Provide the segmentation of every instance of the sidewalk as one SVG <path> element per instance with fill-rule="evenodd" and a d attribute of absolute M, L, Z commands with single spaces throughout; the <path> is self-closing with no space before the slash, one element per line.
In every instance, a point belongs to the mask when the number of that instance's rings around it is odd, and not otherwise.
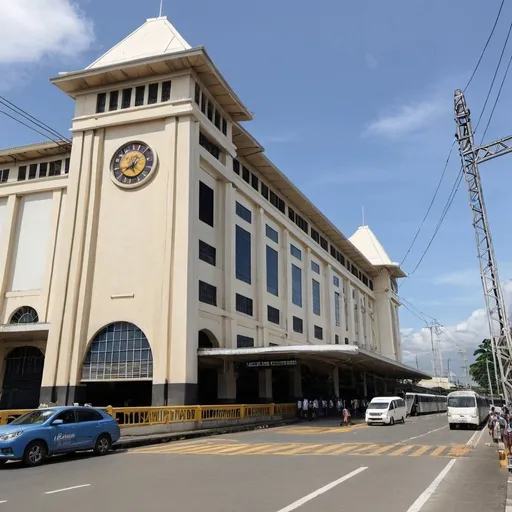
<path fill-rule="evenodd" d="M 187 439 L 231 433 L 283 426 L 300 422 L 296 417 L 291 419 L 261 422 L 241 425 L 237 425 L 232 427 L 221 427 L 206 429 L 172 433 L 141 435 L 123 435 L 123 429 L 121 429 L 121 438 L 113 445 L 113 449 L 124 449 L 147 445 L 165 443 Z M 310 423 L 319 423 L 317 421 Z"/>

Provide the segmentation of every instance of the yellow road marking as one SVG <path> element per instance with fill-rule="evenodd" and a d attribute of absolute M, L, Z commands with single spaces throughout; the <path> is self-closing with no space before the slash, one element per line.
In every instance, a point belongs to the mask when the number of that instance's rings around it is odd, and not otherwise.
<path fill-rule="evenodd" d="M 431 455 L 429 456 L 440 456 L 447 447 L 445 446 L 439 446 L 429 454 Z"/>
<path fill-rule="evenodd" d="M 420 456 L 424 454 L 429 451 L 432 447 L 431 445 L 426 445 L 422 446 L 412 453 L 411 452 L 410 456 Z"/>
<path fill-rule="evenodd" d="M 471 451 L 469 446 L 460 445 L 446 446 L 389 444 L 357 443 L 340 443 L 336 444 L 328 443 L 317 444 L 303 443 L 240 443 L 208 442 L 210 443 L 180 444 L 169 444 L 131 450 L 128 453 L 137 454 L 178 454 L 185 455 L 328 455 L 381 456 L 406 456 L 417 457 L 425 455 L 432 456 L 459 457 Z"/>
<path fill-rule="evenodd" d="M 392 452 L 387 454 L 387 455 L 392 456 L 397 456 L 402 455 L 404 454 L 415 446 L 416 445 L 406 445 Z"/>

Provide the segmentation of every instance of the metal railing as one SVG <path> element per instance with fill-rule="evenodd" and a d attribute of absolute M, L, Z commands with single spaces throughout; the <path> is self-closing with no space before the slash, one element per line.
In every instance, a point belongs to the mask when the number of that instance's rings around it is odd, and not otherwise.
<path fill-rule="evenodd" d="M 117 408 L 109 407 L 101 408 L 117 420 L 121 428 L 140 426 L 147 426 L 189 422 L 195 423 L 213 421 L 231 421 L 261 417 L 286 416 L 293 416 L 296 411 L 296 404 L 290 404 L 223 405 L 215 406 L 179 406 L 157 407 L 123 407 Z M 30 410 L 5 410 L 0 412 L 0 425 L 5 425 Z"/>

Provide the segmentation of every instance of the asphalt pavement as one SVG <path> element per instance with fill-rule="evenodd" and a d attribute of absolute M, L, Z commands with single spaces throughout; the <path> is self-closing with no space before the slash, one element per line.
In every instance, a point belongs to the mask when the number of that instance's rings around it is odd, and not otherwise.
<path fill-rule="evenodd" d="M 347 510 L 397 512 L 480 512 L 484 510 L 504 511 L 508 471 L 499 469 L 495 447 L 485 445 L 490 441 L 486 431 L 448 430 L 445 414 L 407 419 L 405 425 L 367 427 L 363 424 L 341 429 L 335 420 L 320 420 L 281 427 L 135 448 L 98 458 L 85 454 L 57 458 L 39 468 L 24 468 L 18 464 L 7 464 L 0 472 L 0 512 L 35 510 L 57 512 L 71 509 L 75 512 L 150 510 L 175 510 L 221 512 L 309 512 Z"/>

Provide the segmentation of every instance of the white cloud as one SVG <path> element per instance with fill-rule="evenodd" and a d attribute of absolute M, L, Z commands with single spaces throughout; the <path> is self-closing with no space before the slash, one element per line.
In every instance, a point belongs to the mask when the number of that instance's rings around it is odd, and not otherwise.
<path fill-rule="evenodd" d="M 439 337 L 443 354 L 444 365 L 446 369 L 448 359 L 451 359 L 450 370 L 459 373 L 461 361 L 458 351 L 462 349 L 467 351 L 468 365 L 473 361 L 473 353 L 482 340 L 489 337 L 489 331 L 486 312 L 483 308 L 474 311 L 464 320 L 456 324 L 440 327 Z M 418 364 L 421 369 L 432 372 L 431 358 L 432 350 L 430 330 L 426 328 L 417 329 L 403 328 L 401 332 L 403 347 L 403 357 L 404 363 L 414 366 L 416 365 L 416 356 L 418 356 Z M 507 281 L 502 284 L 503 291 L 508 309 L 512 303 L 512 281 Z"/>
<path fill-rule="evenodd" d="M 89 48 L 94 39 L 92 22 L 86 18 L 77 5 L 70 0 L 0 0 L 0 5 L 2 9 L 2 42 L 0 46 L 0 64 L 35 63 L 48 56 L 66 58 L 73 57 Z"/>
<path fill-rule="evenodd" d="M 443 110 L 443 104 L 438 96 L 410 104 L 404 104 L 394 109 L 389 114 L 381 116 L 369 123 L 362 135 L 374 135 L 393 138 L 416 132 L 426 128 L 436 119 Z"/>

